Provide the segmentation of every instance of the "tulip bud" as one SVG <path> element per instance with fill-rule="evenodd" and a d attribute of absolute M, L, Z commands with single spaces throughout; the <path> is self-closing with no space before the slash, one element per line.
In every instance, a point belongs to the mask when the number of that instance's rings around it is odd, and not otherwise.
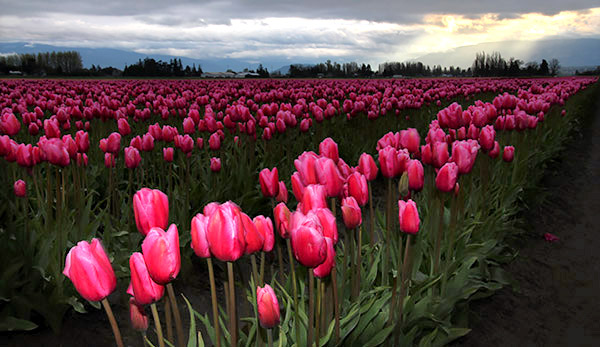
<path fill-rule="evenodd" d="M 20 179 L 14 182 L 14 193 L 16 197 L 26 197 L 26 182 Z"/>
<path fill-rule="evenodd" d="M 129 302 L 130 314 L 130 318 L 132 326 L 135 330 L 140 331 L 145 331 L 148 329 L 149 323 L 148 317 L 143 306 L 136 303 L 135 298 L 130 298 Z"/>
<path fill-rule="evenodd" d="M 492 149 L 492 150 L 489 151 L 488 155 L 492 158 L 494 159 L 498 157 L 500 152 L 500 150 L 499 143 L 496 141 L 494 141 L 494 145 Z"/>
<path fill-rule="evenodd" d="M 257 288 L 257 306 L 259 321 L 262 327 L 266 329 L 271 329 L 280 324 L 280 315 L 279 304 L 276 296 L 271 286 L 267 284 L 262 288 L 259 285 Z"/>
<path fill-rule="evenodd" d="M 407 233 L 411 234 L 415 234 L 419 231 L 420 221 L 416 203 L 410 199 L 406 202 L 402 200 L 398 200 L 399 214 L 399 222 L 401 231 Z"/>
<path fill-rule="evenodd" d="M 175 224 L 171 224 L 169 228 L 166 232 L 162 229 L 158 227 L 153 227 L 146 236 L 142 244 L 142 248 L 144 260 L 148 269 L 150 276 L 154 282 L 164 285 L 175 279 L 179 272 L 181 263 L 180 260 L 179 237 L 177 228 Z"/>
<path fill-rule="evenodd" d="M 424 185 L 424 170 L 422 165 L 419 160 L 411 160 L 408 165 L 407 171 L 408 179 L 408 185 L 410 190 L 417 192 L 421 191 Z"/>
<path fill-rule="evenodd" d="M 116 277 L 109 260 L 99 240 L 94 238 L 91 243 L 85 241 L 81 241 L 75 246 L 71 248 L 66 258 L 63 274 L 69 278 L 81 296 L 90 301 L 101 301 L 116 289 Z"/>
<path fill-rule="evenodd" d="M 362 222 L 362 217 L 361 210 L 355 198 L 351 196 L 343 199 L 341 207 L 344 223 L 347 229 L 353 229 L 359 226 Z"/>
<path fill-rule="evenodd" d="M 406 197 L 409 193 L 409 180 L 408 173 L 404 172 L 398 182 L 398 191 L 401 197 Z"/>
<path fill-rule="evenodd" d="M 221 169 L 221 160 L 220 158 L 212 157 L 210 160 L 210 167 L 211 171 L 215 172 L 219 172 Z"/>
<path fill-rule="evenodd" d="M 514 158 L 514 150 L 515 150 L 513 146 L 505 146 L 503 150 L 503 160 L 506 162 L 512 162 Z"/>
<path fill-rule="evenodd" d="M 136 303 L 140 305 L 145 305 L 153 303 L 161 299 L 164 294 L 164 286 L 156 283 L 151 279 L 142 254 L 138 252 L 134 252 L 129 260 L 131 275 L 131 282 L 130 287 L 127 292 L 133 296 L 134 296 Z"/>

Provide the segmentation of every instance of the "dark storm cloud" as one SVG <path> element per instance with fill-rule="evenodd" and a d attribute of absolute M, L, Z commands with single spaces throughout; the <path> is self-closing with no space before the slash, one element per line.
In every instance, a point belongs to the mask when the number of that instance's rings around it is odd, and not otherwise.
<path fill-rule="evenodd" d="M 133 1 L 108 0 L 97 2 L 89 2 L 70 0 L 61 1 L 58 5 L 44 0 L 18 1 L 0 0 L 0 7 L 5 15 L 32 16 L 42 15 L 46 13 L 64 13 L 86 15 L 127 16 L 138 16 L 142 20 L 154 23 L 158 20 L 163 25 L 179 26 L 187 22 L 198 23 L 226 23 L 233 18 L 293 17 L 331 19 L 348 19 L 400 23 L 413 23 L 419 21 L 424 14 L 442 14 L 451 13 L 469 16 L 486 13 L 500 13 L 506 16 L 535 12 L 551 15 L 564 10 L 583 10 L 599 6 L 597 0 L 553 1 L 494 0 L 478 1 L 473 0 L 455 1 L 424 0 L 418 1 L 371 1 L 309 0 L 305 1 L 289 0 L 270 1 L 264 0 L 231 0 L 197 1 L 188 0 L 158 1 L 143 0 Z"/>

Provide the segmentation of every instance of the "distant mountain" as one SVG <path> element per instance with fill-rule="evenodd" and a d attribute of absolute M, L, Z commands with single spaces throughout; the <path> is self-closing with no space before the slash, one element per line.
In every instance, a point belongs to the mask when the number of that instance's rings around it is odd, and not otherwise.
<path fill-rule="evenodd" d="M 427 65 L 458 66 L 465 68 L 470 67 L 474 60 L 476 53 L 484 51 L 487 53 L 491 53 L 495 51 L 500 52 L 503 58 L 507 60 L 511 57 L 521 60 L 526 63 L 530 61 L 536 61 L 539 63 L 543 59 L 549 60 L 555 58 L 559 60 L 561 66 L 595 66 L 600 65 L 600 39 L 589 39 L 558 39 L 534 41 L 516 41 L 518 40 L 484 43 L 476 45 L 459 47 L 443 52 L 428 54 L 415 59 L 416 61 L 420 61 Z"/>
<path fill-rule="evenodd" d="M 205 72 L 227 71 L 227 69 L 231 69 L 235 71 L 240 71 L 245 68 L 254 69 L 258 68 L 258 63 L 246 61 L 242 59 L 232 59 L 228 58 L 220 59 L 198 59 L 166 55 L 152 54 L 145 54 L 124 50 L 108 48 L 95 48 L 73 47 L 57 46 L 41 44 L 31 44 L 23 42 L 4 43 L 0 42 L 0 54 L 15 53 L 31 53 L 74 50 L 80 53 L 85 67 L 90 67 L 93 65 L 104 67 L 112 66 L 119 69 L 123 69 L 125 65 L 131 65 L 147 57 L 157 60 L 168 61 L 175 58 L 181 59 L 183 66 L 194 64 L 201 67 Z M 278 60 L 267 60 L 262 61 L 263 66 L 271 70 L 273 66 L 280 66 L 289 62 Z"/>

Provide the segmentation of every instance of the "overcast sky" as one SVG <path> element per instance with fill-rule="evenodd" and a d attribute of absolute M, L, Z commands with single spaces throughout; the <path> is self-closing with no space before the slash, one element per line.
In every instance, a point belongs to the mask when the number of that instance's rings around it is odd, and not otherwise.
<path fill-rule="evenodd" d="M 65 0 L 56 5 L 46 0 L 0 0 L 0 41 L 9 42 L 18 41 L 80 47 L 103 47 L 125 49 L 147 54 L 159 53 L 197 58 L 239 58 L 259 62 L 265 57 L 280 57 L 285 59 L 322 61 L 326 59 L 377 63 L 388 60 L 404 60 L 465 45 L 516 39 L 533 40 L 548 38 L 591 37 L 600 39 L 600 3 L 596 1 L 515 0 L 489 1 L 434 1 L 430 0 L 404 1 L 281 0 L 277 1 L 255 0 L 224 0 L 206 1 L 174 0 L 170 1 L 114 0 L 91 1 L 81 0 Z"/>

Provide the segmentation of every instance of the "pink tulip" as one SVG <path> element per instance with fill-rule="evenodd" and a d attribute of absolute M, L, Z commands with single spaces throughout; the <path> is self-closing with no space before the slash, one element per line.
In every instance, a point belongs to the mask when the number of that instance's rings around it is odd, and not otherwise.
<path fill-rule="evenodd" d="M 434 167 L 439 168 L 443 166 L 448 160 L 449 156 L 448 151 L 448 144 L 445 142 L 435 142 L 432 146 L 432 163 Z"/>
<path fill-rule="evenodd" d="M 240 258 L 244 253 L 246 246 L 246 241 L 244 235 L 244 227 L 241 215 L 241 210 L 237 205 L 230 201 L 216 207 L 214 211 L 210 216 L 207 228 L 207 238 L 210 248 L 211 253 L 218 259 L 222 261 L 228 261 L 233 262 Z"/>
<path fill-rule="evenodd" d="M 138 167 L 141 161 L 141 157 L 139 152 L 136 148 L 132 147 L 126 147 L 124 151 L 125 155 L 125 164 L 127 168 L 132 169 Z"/>
<path fill-rule="evenodd" d="M 179 239 L 177 227 L 172 223 L 166 232 L 159 227 L 154 227 L 150 229 L 142 244 L 143 257 L 149 274 L 153 281 L 159 284 L 164 285 L 174 280 L 178 274 L 181 266 L 180 258 Z"/>
<path fill-rule="evenodd" d="M 325 187 L 326 195 L 329 197 L 337 197 L 342 194 L 343 184 L 343 179 L 335 163 L 332 159 L 326 157 L 322 157 L 316 160 L 315 169 L 320 184 Z"/>
<path fill-rule="evenodd" d="M 275 240 L 274 235 L 273 228 L 273 224 L 270 218 L 259 215 L 254 218 L 253 222 L 257 230 L 262 236 L 264 240 L 262 251 L 265 252 L 270 252 L 273 248 Z"/>
<path fill-rule="evenodd" d="M 276 296 L 271 286 L 267 284 L 262 288 L 259 285 L 257 288 L 257 307 L 260 325 L 266 329 L 270 329 L 276 327 L 280 322 L 280 313 L 279 304 Z"/>
<path fill-rule="evenodd" d="M 259 181 L 263 195 L 268 198 L 277 196 L 279 189 L 279 182 L 278 171 L 275 166 L 271 171 L 267 168 L 260 171 L 259 176 Z"/>
<path fill-rule="evenodd" d="M 333 162 L 337 164 L 339 157 L 338 150 L 338 146 L 336 142 L 332 139 L 328 137 L 321 142 L 319 146 L 319 154 L 322 156 L 329 158 L 333 160 Z"/>
<path fill-rule="evenodd" d="M 26 197 L 26 182 L 20 179 L 14 182 L 14 193 L 16 197 Z"/>
<path fill-rule="evenodd" d="M 207 237 L 207 229 L 209 217 L 199 213 L 192 218 L 191 227 L 191 246 L 197 256 L 204 258 L 208 258 L 211 256 L 210 249 Z"/>
<path fill-rule="evenodd" d="M 351 196 L 343 199 L 341 207 L 344 223 L 347 229 L 353 229 L 359 226 L 362 222 L 362 217 L 361 210 L 355 198 Z"/>
<path fill-rule="evenodd" d="M 513 146 L 505 146 L 503 150 L 503 155 L 502 157 L 505 162 L 512 162 L 514 158 L 514 152 L 515 150 Z"/>
<path fill-rule="evenodd" d="M 448 162 L 438 171 L 435 182 L 436 182 L 436 187 L 441 191 L 445 192 L 449 192 L 453 190 L 455 186 L 457 180 L 458 170 L 458 166 L 452 162 Z"/>
<path fill-rule="evenodd" d="M 420 221 L 416 203 L 410 199 L 406 202 L 402 200 L 398 200 L 399 214 L 399 222 L 401 231 L 411 234 L 415 234 L 419 231 Z"/>
<path fill-rule="evenodd" d="M 167 196 L 159 190 L 155 189 L 143 188 L 134 194 L 133 201 L 133 206 L 135 219 L 138 230 L 142 235 L 146 236 L 152 227 L 157 227 L 162 229 L 166 228 L 168 221 L 169 209 L 169 205 Z"/>
<path fill-rule="evenodd" d="M 421 191 L 424 185 L 424 170 L 422 165 L 419 160 L 410 160 L 407 169 L 409 189 L 413 191 L 417 192 Z"/>
<path fill-rule="evenodd" d="M 347 180 L 348 188 L 348 194 L 354 198 L 360 206 L 364 206 L 369 201 L 369 197 L 368 186 L 367 180 L 364 175 L 360 174 L 359 172 L 355 172 L 349 176 Z"/>
<path fill-rule="evenodd" d="M 244 229 L 244 237 L 246 244 L 244 254 L 251 254 L 259 251 L 263 249 L 264 243 L 264 238 L 260 232 L 257 229 L 251 218 L 245 213 L 241 212 L 240 214 L 242 222 Z"/>
<path fill-rule="evenodd" d="M 494 146 L 495 136 L 495 131 L 493 126 L 489 125 L 487 125 L 481 130 L 479 138 L 479 142 L 483 150 L 486 151 L 492 150 Z"/>
<path fill-rule="evenodd" d="M 296 260 L 306 267 L 313 268 L 321 264 L 326 260 L 327 254 L 327 244 L 322 232 L 313 225 L 301 225 L 290 232 L 292 249 Z"/>
<path fill-rule="evenodd" d="M 321 185 L 312 184 L 305 187 L 301 202 L 302 206 L 302 211 L 305 215 L 309 211 L 313 209 L 320 208 L 327 208 L 326 195 L 325 188 Z"/>
<path fill-rule="evenodd" d="M 400 131 L 400 145 L 411 153 L 415 153 L 418 152 L 420 143 L 420 138 L 419 134 L 417 130 L 413 128 L 408 128 L 410 129 Z"/>
<path fill-rule="evenodd" d="M 372 156 L 366 153 L 362 153 L 359 159 L 358 171 L 364 175 L 368 181 L 373 181 L 377 176 L 378 168 Z"/>
<path fill-rule="evenodd" d="M 274 216 L 275 225 L 278 232 L 283 239 L 289 238 L 289 230 L 290 216 L 290 212 L 286 204 L 282 202 L 275 207 L 273 212 Z"/>
<path fill-rule="evenodd" d="M 170 147 L 167 147 L 163 148 L 163 159 L 167 162 L 173 162 L 174 158 L 174 148 Z"/>
<path fill-rule="evenodd" d="M 63 272 L 72 282 L 76 289 L 82 297 L 90 301 L 101 301 L 116 289 L 116 277 L 109 260 L 99 240 L 94 238 L 91 243 L 84 241 L 80 241 L 76 246 L 72 247 L 67 255 Z"/>
<path fill-rule="evenodd" d="M 136 303 L 135 298 L 130 298 L 129 302 L 130 316 L 131 323 L 133 328 L 138 331 L 145 331 L 148 329 L 149 323 L 148 317 L 143 306 Z"/>
<path fill-rule="evenodd" d="M 276 201 L 278 202 L 282 202 L 287 203 L 288 199 L 288 191 L 284 182 L 283 181 L 279 181 L 279 188 L 278 193 L 276 197 Z"/>
<path fill-rule="evenodd" d="M 161 299 L 164 294 L 164 286 L 156 283 L 151 279 L 142 253 L 134 252 L 130 258 L 129 262 L 131 274 L 131 285 L 128 291 L 139 305 L 147 305 L 155 302 Z"/>
<path fill-rule="evenodd" d="M 328 277 L 335 265 L 335 255 L 334 242 L 329 238 L 325 236 L 326 247 L 327 253 L 324 262 L 319 265 L 313 269 L 313 273 L 315 277 L 321 278 Z"/>
<path fill-rule="evenodd" d="M 127 119 L 123 118 L 119 118 L 117 122 L 118 128 L 118 132 L 119 132 L 121 136 L 126 136 L 130 134 L 131 132 L 131 130 L 128 122 Z"/>
<path fill-rule="evenodd" d="M 221 160 L 220 158 L 212 157 L 210 160 L 210 167 L 211 171 L 215 172 L 219 172 L 221 169 Z"/>

